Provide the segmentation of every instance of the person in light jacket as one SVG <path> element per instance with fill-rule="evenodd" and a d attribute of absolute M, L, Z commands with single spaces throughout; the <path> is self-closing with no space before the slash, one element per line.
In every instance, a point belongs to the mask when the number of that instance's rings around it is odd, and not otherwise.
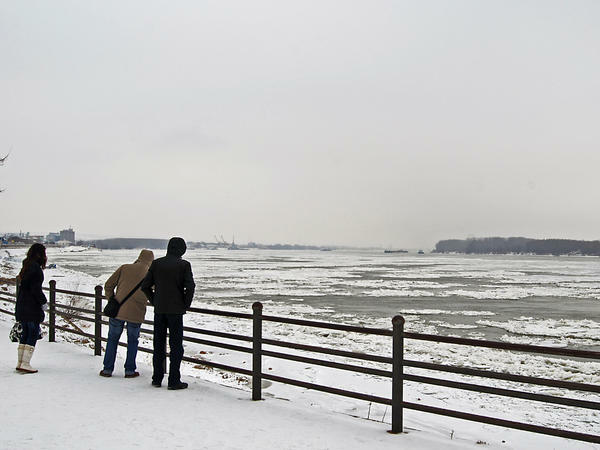
<path fill-rule="evenodd" d="M 41 337 L 40 323 L 44 320 L 43 306 L 48 302 L 42 290 L 42 285 L 44 278 L 43 271 L 47 262 L 45 246 L 39 243 L 35 243 L 30 247 L 24 260 L 21 271 L 17 277 L 17 281 L 19 286 L 15 310 L 16 321 L 20 322 L 22 329 L 19 341 L 18 352 L 18 360 L 16 371 L 22 373 L 35 373 L 39 371 L 32 368 L 30 364 L 37 340 Z"/>
<path fill-rule="evenodd" d="M 190 263 L 180 257 L 186 252 L 186 245 L 184 239 L 177 237 L 172 237 L 168 244 L 166 256 L 159 258 L 153 262 L 142 284 L 141 288 L 154 308 L 153 363 L 152 385 L 160 388 L 164 373 L 163 363 L 165 356 L 165 347 L 168 329 L 169 335 L 170 361 L 168 383 L 168 390 L 176 390 L 188 388 L 188 384 L 181 381 L 180 376 L 180 365 L 184 354 L 183 341 L 183 314 L 190 308 L 193 298 L 195 287 Z"/>
<path fill-rule="evenodd" d="M 116 318 L 109 318 L 109 327 L 107 343 L 103 364 L 103 368 L 100 372 L 100 376 L 111 377 L 114 367 L 119 340 L 125 325 L 127 330 L 127 353 L 124 366 L 125 370 L 125 378 L 133 378 L 140 375 L 136 370 L 136 360 L 141 324 L 144 320 L 146 311 L 147 300 L 143 292 L 138 288 L 120 308 Z M 126 264 L 119 267 L 107 280 L 104 287 L 106 297 L 110 298 L 116 291 L 115 297 L 119 303 L 143 280 L 154 258 L 153 251 L 143 249 L 138 258 L 133 264 Z"/>

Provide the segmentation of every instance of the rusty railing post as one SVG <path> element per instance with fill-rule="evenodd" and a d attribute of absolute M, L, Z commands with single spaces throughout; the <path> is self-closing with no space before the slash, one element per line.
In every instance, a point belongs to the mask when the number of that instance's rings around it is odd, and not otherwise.
<path fill-rule="evenodd" d="M 403 335 L 405 319 L 399 315 L 392 318 L 393 330 L 393 342 L 392 357 L 393 361 L 392 374 L 392 427 L 389 433 L 401 433 L 403 430 L 403 367 L 404 337 Z"/>
<path fill-rule="evenodd" d="M 262 370 L 262 312 L 263 306 L 261 302 L 256 302 L 252 305 L 253 313 L 253 353 L 252 376 L 252 400 L 261 400 Z"/>
<path fill-rule="evenodd" d="M 56 313 L 56 280 L 50 280 L 49 285 L 49 321 L 48 319 L 49 327 L 48 338 L 49 342 L 55 342 Z"/>
<path fill-rule="evenodd" d="M 95 286 L 95 327 L 94 350 L 94 356 L 101 356 L 101 352 L 102 350 L 101 345 L 102 339 L 101 341 L 102 311 L 102 292 L 103 290 L 102 286 Z"/>

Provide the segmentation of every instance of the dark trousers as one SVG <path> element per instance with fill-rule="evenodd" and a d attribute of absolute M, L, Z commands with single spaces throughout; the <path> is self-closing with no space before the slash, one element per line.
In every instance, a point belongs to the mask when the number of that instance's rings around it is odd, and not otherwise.
<path fill-rule="evenodd" d="M 167 334 L 167 329 L 169 333 L 170 363 L 168 381 L 169 386 L 177 385 L 180 381 L 180 365 L 184 354 L 183 343 L 183 314 L 165 314 L 155 313 L 154 318 L 153 347 L 154 351 L 153 356 L 153 373 L 152 380 L 161 383 L 164 376 L 164 370 L 163 363 L 166 356 L 165 350 Z"/>
<path fill-rule="evenodd" d="M 24 344 L 32 346 L 35 346 L 37 341 L 40 337 L 40 325 L 38 322 L 28 321 L 20 321 L 23 329 L 19 341 L 20 344 Z"/>

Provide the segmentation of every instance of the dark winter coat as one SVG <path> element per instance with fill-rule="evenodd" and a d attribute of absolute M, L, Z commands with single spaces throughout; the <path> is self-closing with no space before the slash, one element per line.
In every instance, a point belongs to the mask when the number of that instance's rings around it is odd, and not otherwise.
<path fill-rule="evenodd" d="M 186 252 L 186 245 L 184 240 L 180 238 L 173 238 L 168 242 L 167 255 L 153 261 L 143 282 L 141 288 L 154 308 L 154 313 L 167 314 L 184 314 L 191 305 L 193 298 L 195 287 L 190 263 L 180 257 Z"/>
<path fill-rule="evenodd" d="M 39 323 L 43 322 L 45 316 L 42 307 L 47 301 L 46 297 L 42 290 L 42 285 L 44 278 L 42 268 L 36 263 L 30 263 L 24 272 L 20 281 L 19 289 L 16 303 L 15 316 L 17 321 L 30 321 Z"/>

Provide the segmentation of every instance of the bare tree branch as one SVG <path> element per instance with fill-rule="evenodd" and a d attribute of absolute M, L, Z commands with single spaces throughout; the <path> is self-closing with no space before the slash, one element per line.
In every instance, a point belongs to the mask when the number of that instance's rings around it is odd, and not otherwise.
<path fill-rule="evenodd" d="M 10 155 L 10 150 L 9 153 L 2 157 L 0 157 L 0 166 L 3 166 L 5 161 L 6 161 L 9 155 Z M 4 191 L 4 189 L 0 188 L 0 193 Z M 11 149 L 12 151 L 12 148 Z"/>

